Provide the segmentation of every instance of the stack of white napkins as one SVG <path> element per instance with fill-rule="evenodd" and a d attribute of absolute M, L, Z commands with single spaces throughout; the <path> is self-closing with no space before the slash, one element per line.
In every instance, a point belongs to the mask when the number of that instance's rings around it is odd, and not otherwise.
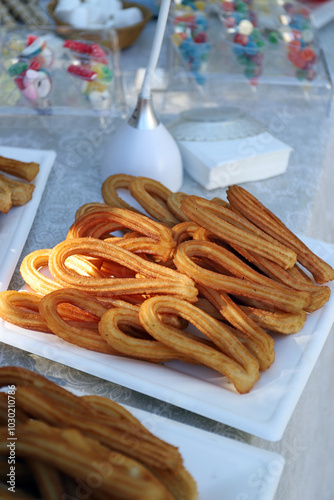
<path fill-rule="evenodd" d="M 265 129 L 264 125 L 240 114 L 232 114 L 228 120 L 222 120 L 204 121 L 202 113 L 199 121 L 192 121 L 196 113 L 192 112 L 190 121 L 187 114 L 169 125 L 169 129 L 177 141 L 182 156 L 184 168 L 189 174 L 194 179 L 208 190 L 233 184 L 266 179 L 284 173 L 287 169 L 292 148 L 276 138 Z"/>

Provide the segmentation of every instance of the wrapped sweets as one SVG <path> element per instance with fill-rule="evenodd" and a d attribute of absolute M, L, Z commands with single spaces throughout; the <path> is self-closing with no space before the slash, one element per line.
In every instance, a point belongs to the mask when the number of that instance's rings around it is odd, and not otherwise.
<path fill-rule="evenodd" d="M 172 36 L 172 42 L 178 49 L 189 70 L 194 74 L 197 83 L 203 84 L 205 80 L 203 75 L 200 72 L 209 55 L 211 47 L 209 42 L 207 33 L 208 29 L 208 22 L 205 14 L 200 11 L 193 11 L 183 10 L 175 12 L 173 20 L 173 28 L 174 32 Z"/>
<path fill-rule="evenodd" d="M 303 5 L 289 1 L 278 7 L 277 15 L 281 24 L 279 31 L 279 36 L 286 45 L 286 50 L 287 58 L 295 69 L 295 76 L 300 80 L 313 80 L 316 76 L 316 65 L 318 58 L 318 42 L 316 38 L 316 32 L 313 26 L 309 10 Z"/>
<path fill-rule="evenodd" d="M 252 85 L 257 85 L 259 76 L 262 74 L 264 55 L 264 51 L 266 43 L 258 28 L 258 22 L 256 13 L 253 8 L 252 1 L 246 0 L 223 0 L 221 3 L 221 17 L 225 27 L 227 40 L 232 44 L 232 50 L 235 55 L 238 62 L 243 68 L 244 75 L 249 80 Z"/>
<path fill-rule="evenodd" d="M 110 102 L 110 93 L 108 88 L 113 78 L 113 73 L 109 63 L 108 56 L 106 49 L 95 43 L 90 44 L 85 42 L 70 40 L 65 40 L 64 44 L 64 48 L 69 50 L 72 61 L 67 68 L 67 72 L 76 78 L 82 81 L 82 85 L 81 90 L 92 105 L 96 108 L 102 108 Z"/>
<path fill-rule="evenodd" d="M 15 83 L 24 97 L 33 102 L 43 99 L 49 95 L 52 87 L 52 80 L 49 71 L 53 61 L 53 55 L 51 49 L 47 46 L 46 42 L 42 36 L 30 35 L 27 38 L 26 45 L 18 56 L 16 61 L 8 68 L 9 75 L 13 77 Z"/>

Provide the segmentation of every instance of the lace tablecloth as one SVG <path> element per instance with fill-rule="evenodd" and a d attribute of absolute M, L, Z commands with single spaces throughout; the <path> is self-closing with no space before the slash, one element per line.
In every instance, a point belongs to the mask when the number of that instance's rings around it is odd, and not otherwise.
<path fill-rule="evenodd" d="M 334 380 L 334 340 L 332 331 L 281 441 L 277 443 L 269 443 L 200 416 L 112 383 L 101 380 L 81 372 L 5 345 L 0 344 L 0 365 L 9 365 L 23 366 L 47 376 L 63 386 L 110 397 L 118 402 L 141 408 L 209 431 L 247 441 L 259 446 L 277 451 L 285 457 L 286 464 L 275 500 L 315 500 L 332 500 L 334 493 L 334 439 L 334 392 L 332 380 Z M 99 168 L 105 145 L 114 129 L 114 125 L 103 127 L 99 121 L 90 119 L 77 121 L 62 118 L 50 123 L 47 119 L 42 126 L 33 122 L 22 123 L 19 119 L 2 119 L 0 125 L 0 145 L 56 150 L 57 156 L 31 230 L 9 288 L 19 289 L 23 284 L 18 271 L 22 257 L 35 249 L 50 248 L 65 238 L 67 231 L 74 219 L 76 209 L 85 202 L 102 201 Z M 279 131 L 278 136 L 294 148 L 289 167 L 285 175 L 264 181 L 248 184 L 248 188 L 284 220 L 292 230 L 334 243 L 332 158 L 334 145 L 333 135 L 334 131 L 332 115 L 323 113 L 307 115 L 287 109 L 281 109 L 266 103 L 258 108 L 258 114 L 270 128 L 270 118 L 280 112 L 286 123 Z M 146 63 L 140 48 L 148 49 L 151 31 L 149 26 L 135 46 L 122 54 L 123 66 L 132 67 L 141 66 Z M 225 196 L 225 189 L 206 192 L 186 175 L 181 191 L 202 195 L 206 197 Z M 324 29 L 321 34 L 325 48 L 332 48 L 334 40 L 334 24 Z M 329 50 L 329 65 L 334 69 L 334 58 Z"/>

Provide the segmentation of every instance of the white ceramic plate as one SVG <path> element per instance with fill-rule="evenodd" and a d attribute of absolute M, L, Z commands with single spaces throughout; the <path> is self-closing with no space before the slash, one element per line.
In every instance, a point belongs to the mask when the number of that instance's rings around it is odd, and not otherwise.
<path fill-rule="evenodd" d="M 40 166 L 40 171 L 32 183 L 35 184 L 35 187 L 32 198 L 26 205 L 20 206 L 12 207 L 7 214 L 0 213 L 0 290 L 6 290 L 9 283 L 28 235 L 38 208 L 48 177 L 56 156 L 56 152 L 49 150 L 41 150 L 16 148 L 0 146 L 0 156 L 27 162 L 37 162 Z"/>
<path fill-rule="evenodd" d="M 284 466 L 284 460 L 281 455 L 224 437 L 220 436 L 148 413 L 131 407 L 127 407 L 151 432 L 167 442 L 179 448 L 186 468 L 192 475 L 196 481 L 199 493 L 199 500 L 273 500 Z"/>
<path fill-rule="evenodd" d="M 276 358 L 274 364 L 261 377 L 249 394 L 240 395 L 236 393 L 232 385 L 223 377 L 211 369 L 174 362 L 163 365 L 155 365 L 144 362 L 92 352 L 64 342 L 56 336 L 25 330 L 0 320 L 0 341 L 82 371 L 140 392 L 267 440 L 272 441 L 280 440 L 326 340 L 334 320 L 334 293 L 324 307 L 308 316 L 305 326 L 299 333 L 289 336 L 276 336 Z M 305 239 L 310 248 L 334 267 L 334 247 L 320 241 Z"/>

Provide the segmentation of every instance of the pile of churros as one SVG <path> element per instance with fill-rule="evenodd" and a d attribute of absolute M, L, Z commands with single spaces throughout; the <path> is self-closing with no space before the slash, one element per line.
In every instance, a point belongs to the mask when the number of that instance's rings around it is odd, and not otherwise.
<path fill-rule="evenodd" d="M 0 498 L 7 498 L 57 500 L 75 498 L 88 498 L 92 500 L 196 500 L 198 496 L 196 482 L 185 467 L 179 449 L 156 437 L 127 410 L 111 400 L 100 396 L 76 396 L 40 375 L 19 367 L 0 367 L 0 386 L 3 390 L 0 394 Z M 10 446 L 14 446 L 15 466 L 15 494 L 8 490 L 11 451 Z M 8 426 L 8 400 L 15 399 L 15 426 Z"/>
<path fill-rule="evenodd" d="M 7 213 L 12 206 L 22 206 L 32 199 L 33 192 L 35 188 L 35 185 L 31 183 L 35 178 L 39 172 L 39 164 L 32 162 L 25 162 L 0 156 L 0 171 L 10 176 L 1 174 L 0 175 L 0 212 Z M 17 178 L 22 180 L 17 180 Z"/>
<path fill-rule="evenodd" d="M 65 240 L 53 248 L 34 251 L 25 257 L 21 266 L 21 275 L 33 292 L 4 291 L 0 295 L 0 318 L 24 328 L 54 334 L 67 342 L 98 352 L 156 363 L 164 363 L 172 360 L 209 367 L 225 377 L 239 393 L 248 393 L 264 371 L 271 366 L 275 358 L 275 334 L 293 334 L 301 330 L 309 314 L 323 306 L 329 299 L 331 290 L 325 283 L 334 279 L 334 270 L 305 245 L 275 216 L 246 190 L 238 186 L 230 186 L 227 191 L 227 201 L 215 198 L 210 200 L 180 192 L 174 193 L 158 182 L 148 178 L 117 174 L 109 177 L 102 185 L 103 203 L 89 203 L 79 208 Z M 129 191 L 142 211 L 127 204 L 119 195 L 120 189 Z M 189 323 L 197 329 L 190 332 Z"/>

